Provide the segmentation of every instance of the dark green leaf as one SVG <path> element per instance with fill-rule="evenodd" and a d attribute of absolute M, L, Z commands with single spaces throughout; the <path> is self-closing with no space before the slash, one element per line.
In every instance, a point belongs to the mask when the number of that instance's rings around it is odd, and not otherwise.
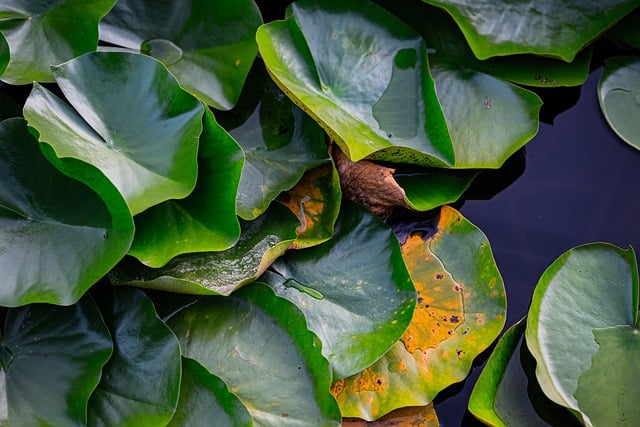
<path fill-rule="evenodd" d="M 92 298 L 86 295 L 76 304 L 68 307 L 36 304 L 8 310 L 5 325 L 4 339 L 2 345 L 2 365 L 6 375 L 6 394 L 0 393 L 0 399 L 8 404 L 8 413 L 11 427 L 53 426 L 85 426 L 87 414 L 87 402 L 99 381 L 102 368 L 111 355 L 112 347 L 109 333 Z"/>
<path fill-rule="evenodd" d="M 131 259 L 126 259 L 115 268 L 110 277 L 115 284 L 124 284 L 179 293 L 228 295 L 236 289 L 254 280 L 265 271 L 268 266 L 288 248 L 296 237 L 295 229 L 299 224 L 295 216 L 279 203 L 275 203 L 267 212 L 254 221 L 241 223 L 242 230 L 238 243 L 230 249 L 219 252 L 208 252 L 179 255 L 161 268 L 149 268 Z"/>
<path fill-rule="evenodd" d="M 390 229 L 369 211 L 353 203 L 343 202 L 333 238 L 322 244 L 311 248 L 290 252 L 276 261 L 261 279 L 268 283 L 278 295 L 292 302 L 304 313 L 308 326 L 321 339 L 323 355 L 329 360 L 336 375 L 341 378 L 355 374 L 375 362 L 395 343 L 405 330 L 411 319 L 415 302 L 415 290 L 403 261 L 397 240 Z"/>
<path fill-rule="evenodd" d="M 223 0 L 120 0 L 100 24 L 100 38 L 105 41 L 151 55 L 165 64 L 184 88 L 215 108 L 230 109 L 235 105 L 257 51 L 254 32 L 262 22 L 260 13 L 253 0 L 237 0 L 230 2 Z"/>
<path fill-rule="evenodd" d="M 331 377 L 331 368 L 320 352 L 321 343 L 314 334 L 307 330 L 304 317 L 291 303 L 275 296 L 269 287 L 259 284 L 254 284 L 227 297 L 201 297 L 199 301 L 183 309 L 167 320 L 180 340 L 183 355 L 198 361 L 210 372 L 222 379 L 246 406 L 257 425 L 278 427 L 299 426 L 339 426 L 341 417 L 335 401 L 329 392 Z"/>
<path fill-rule="evenodd" d="M 236 243 L 240 234 L 240 227 L 236 214 L 236 195 L 243 162 L 243 155 L 241 150 L 233 139 L 216 122 L 212 113 L 207 110 L 204 115 L 203 130 L 201 135 L 198 156 L 198 179 L 194 191 L 184 200 L 169 200 L 135 216 L 136 232 L 132 247 L 129 253 L 145 264 L 154 267 L 162 266 L 175 256 L 184 253 L 226 250 Z"/>
<path fill-rule="evenodd" d="M 610 30 L 607 34 L 607 36 L 621 41 L 637 49 L 640 49 L 640 8 L 638 8 L 627 15 Z"/>
<path fill-rule="evenodd" d="M 168 426 L 173 427 L 206 427 L 210 426 L 214 419 L 216 427 L 245 427 L 253 425 L 251 416 L 240 400 L 230 392 L 224 382 L 210 373 L 199 363 L 193 359 L 183 358 L 182 367 L 182 377 L 179 403 L 174 416 Z"/>
<path fill-rule="evenodd" d="M 67 0 L 63 1 L 37 0 L 3 0 L 0 4 L 0 30 L 6 38 L 10 48 L 11 56 L 8 67 L 0 78 L 12 84 L 29 84 L 36 80 L 50 82 L 54 80 L 50 67 L 87 52 L 96 50 L 98 42 L 98 22 L 114 4 L 117 0 Z"/>
<path fill-rule="evenodd" d="M 534 2 L 527 0 L 507 0 L 498 2 L 491 0 L 422 0 L 428 3 L 444 8 L 450 13 L 459 25 L 476 56 L 482 60 L 490 57 L 524 53 L 531 53 L 560 58 L 568 62 L 572 61 L 581 49 L 637 6 L 637 0 L 568 0 L 560 2 L 553 0 L 541 0 Z"/>
<path fill-rule="evenodd" d="M 62 304 L 72 304 L 80 298 L 86 290 L 108 272 L 126 253 L 133 237 L 133 222 L 124 201 L 111 185 L 103 185 L 104 194 L 110 194 L 106 201 L 85 185 L 62 174 L 44 158 L 36 140 L 29 132 L 24 119 L 13 118 L 0 123 L 0 194 L 0 269 L 3 279 L 0 288 L 0 304 L 4 306 L 16 306 L 34 302 L 48 302 Z"/>
<path fill-rule="evenodd" d="M 39 133 L 40 140 L 52 146 L 57 157 L 77 159 L 98 169 L 117 187 L 127 202 L 132 213 L 136 214 L 165 200 L 184 197 L 192 191 L 196 183 L 198 138 L 202 130 L 202 115 L 205 107 L 196 99 L 181 88 L 173 77 L 158 61 L 143 55 L 119 52 L 99 52 L 87 54 L 53 68 L 57 83 L 68 101 L 69 105 L 40 85 L 35 86 L 24 107 L 25 118 Z M 81 177 L 87 173 L 79 163 L 75 168 L 66 168 L 69 175 Z M 87 182 L 98 178 L 88 177 Z"/>
<path fill-rule="evenodd" d="M 148 426 L 165 425 L 170 420 L 176 408 L 178 400 L 181 374 L 181 361 L 179 343 L 169 328 L 158 317 L 151 301 L 138 289 L 124 288 L 110 288 L 100 299 L 101 310 L 114 342 L 114 353 L 104 368 L 102 378 L 89 402 L 88 426 Z"/>
<path fill-rule="evenodd" d="M 270 203 L 283 191 L 292 188 L 301 178 L 305 171 L 329 161 L 329 157 L 321 128 L 308 116 L 291 102 L 270 79 L 261 61 L 257 61 L 252 70 L 247 84 L 236 108 L 230 112 L 217 114 L 218 121 L 238 142 L 244 151 L 246 160 L 242 172 L 236 205 L 238 215 L 246 220 L 254 219 L 267 209 Z"/>
<path fill-rule="evenodd" d="M 9 46 L 5 37 L 0 32 L 0 78 L 5 70 L 9 62 L 10 57 Z"/>

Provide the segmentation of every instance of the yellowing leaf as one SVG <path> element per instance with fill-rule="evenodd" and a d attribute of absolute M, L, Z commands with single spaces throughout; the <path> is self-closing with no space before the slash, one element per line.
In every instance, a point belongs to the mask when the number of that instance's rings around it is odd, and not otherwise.
<path fill-rule="evenodd" d="M 398 409 L 376 421 L 367 421 L 350 418 L 343 419 L 342 427 L 432 427 L 439 427 L 440 425 L 433 404 L 422 407 L 410 407 Z"/>

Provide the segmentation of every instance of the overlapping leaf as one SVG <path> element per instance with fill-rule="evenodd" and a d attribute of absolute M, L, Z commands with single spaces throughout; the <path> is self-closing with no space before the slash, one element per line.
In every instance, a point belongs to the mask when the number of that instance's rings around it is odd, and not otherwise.
<path fill-rule="evenodd" d="M 181 378 L 181 359 L 178 341 L 169 328 L 158 317 L 151 301 L 140 291 L 135 288 L 111 288 L 100 296 L 101 312 L 113 339 L 114 347 L 113 354 L 104 368 L 102 377 L 89 402 L 88 425 L 95 426 L 118 426 L 165 425 L 172 417 L 177 405 Z"/>
<path fill-rule="evenodd" d="M 505 323 L 505 297 L 503 284 L 485 235 L 452 208 L 443 205 L 437 224 L 416 224 L 417 231 L 410 230 L 402 246 L 404 259 L 418 292 L 418 298 L 411 324 L 401 338 L 386 355 L 370 367 L 351 377 L 334 382 L 332 389 L 344 415 L 372 420 L 396 408 L 428 404 L 444 388 L 465 378 L 475 357 L 497 337 Z M 435 226 L 435 233 L 426 237 L 420 228 Z"/>
<path fill-rule="evenodd" d="M 132 259 L 125 259 L 112 271 L 110 278 L 114 284 L 127 284 L 141 287 L 181 293 L 200 294 L 228 295 L 236 289 L 254 280 L 266 270 L 268 266 L 290 246 L 296 237 L 296 228 L 299 224 L 297 218 L 283 205 L 275 203 L 267 212 L 254 221 L 244 221 L 240 224 L 242 229 L 238 243 L 228 250 L 217 252 L 207 252 L 179 255 L 161 268 L 149 268 Z"/>
<path fill-rule="evenodd" d="M 405 191 L 407 205 L 413 209 L 420 211 L 425 211 L 430 210 L 448 203 L 452 203 L 458 200 L 462 194 L 469 186 L 477 174 L 477 171 L 454 171 L 433 168 L 433 169 L 418 172 L 400 173 L 393 174 L 396 181 Z"/>
<path fill-rule="evenodd" d="M 559 2 L 552 0 L 542 0 L 534 2 L 526 0 L 507 1 L 477 0 L 422 0 L 428 3 L 444 8 L 450 13 L 459 25 L 476 56 L 481 59 L 497 56 L 525 53 L 531 53 L 556 57 L 571 62 L 582 48 L 631 11 L 638 5 L 635 0 L 589 0 L 575 0 Z"/>
<path fill-rule="evenodd" d="M 4 306 L 17 306 L 33 302 L 48 302 L 60 304 L 72 304 L 82 296 L 85 291 L 109 271 L 127 252 L 133 237 L 133 222 L 124 200 L 109 183 L 104 183 L 100 196 L 83 184 L 62 174 L 46 160 L 23 119 L 13 118 L 0 123 L 0 148 L 3 154 L 0 158 L 0 268 L 3 278 L 0 288 L 0 304 Z"/>
<path fill-rule="evenodd" d="M 2 80 L 14 85 L 29 84 L 34 81 L 51 82 L 55 79 L 49 66 L 56 65 L 87 52 L 96 50 L 98 43 L 98 23 L 114 4 L 117 0 L 97 0 L 89 2 L 82 0 L 50 1 L 41 0 L 4 0 L 0 5 L 0 30 L 6 38 L 11 51 L 11 57 L 5 73 L 0 76 Z"/>
<path fill-rule="evenodd" d="M 276 261 L 260 280 L 269 284 L 279 296 L 291 301 L 304 313 L 308 326 L 321 339 L 323 355 L 329 360 L 336 375 L 340 378 L 352 375 L 368 366 L 382 356 L 402 334 L 411 319 L 415 302 L 415 291 L 403 262 L 397 241 L 391 230 L 371 213 L 353 203 L 343 202 L 333 238 L 325 243 L 311 248 L 290 252 Z"/>
<path fill-rule="evenodd" d="M 120 52 L 94 52 L 77 58 L 53 68 L 57 82 L 69 105 L 41 85 L 35 85 L 24 106 L 24 114 L 29 124 L 38 131 L 40 140 L 52 146 L 57 157 L 62 159 L 56 165 L 70 175 L 92 183 L 98 179 L 78 162 L 70 166 L 63 159 L 77 159 L 96 168 L 116 186 L 127 202 L 132 213 L 136 214 L 165 200 L 184 197 L 192 191 L 196 183 L 198 138 L 202 130 L 201 122 L 204 106 L 195 98 L 180 88 L 174 77 L 157 61 L 144 55 Z"/>
<path fill-rule="evenodd" d="M 5 70 L 9 62 L 10 57 L 9 46 L 5 37 L 0 32 L 0 78 Z"/>
<path fill-rule="evenodd" d="M 585 395 L 598 392 L 587 387 L 593 386 L 593 378 L 603 366 L 602 361 L 610 360 L 602 352 L 616 353 L 623 352 L 626 346 L 633 349 L 636 332 L 619 335 L 600 332 L 601 328 L 625 326 L 631 329 L 637 327 L 638 311 L 638 273 L 635 255 L 632 249 L 624 250 L 609 244 L 595 243 L 574 248 L 561 255 L 542 275 L 534 292 L 527 321 L 526 336 L 527 345 L 537 362 L 536 376 L 544 392 L 550 399 L 580 415 L 587 425 L 592 414 L 596 420 L 610 415 L 601 413 L 602 405 L 593 405 L 593 399 Z M 629 410 L 627 392 L 623 381 L 616 390 L 608 389 L 607 399 Z M 627 359 L 625 365 L 615 367 L 631 373 L 636 360 Z M 634 412 L 628 412 L 630 424 L 637 424 L 638 419 L 633 418 Z M 614 377 L 607 375 L 610 380 L 620 380 L 620 376 Z"/>
<path fill-rule="evenodd" d="M 100 23 L 100 39 L 111 43 L 151 55 L 165 64 L 184 88 L 214 107 L 220 109 L 230 109 L 235 105 L 257 51 L 254 34 L 257 28 L 263 22 L 260 13 L 253 0 L 237 0 L 232 3 L 222 0 L 163 0 L 159 2 L 152 0 L 119 0 L 111 11 Z"/>
<path fill-rule="evenodd" d="M 640 57 L 636 56 L 617 57 L 606 59 L 605 67 L 598 86 L 598 98 L 603 113 L 608 123 L 620 138 L 636 149 L 640 149 L 640 112 L 640 105 L 637 100 L 640 95 Z"/>
<path fill-rule="evenodd" d="M 269 287 L 259 284 L 253 284 L 227 297 L 200 297 L 199 301 L 179 311 L 166 321 L 179 338 L 183 354 L 197 361 L 210 372 L 222 379 L 246 406 L 257 425 L 288 427 L 306 425 L 339 426 L 341 417 L 335 401 L 329 392 L 331 377 L 330 366 L 320 353 L 321 343 L 306 327 L 304 317 L 291 303 L 275 296 Z"/>
<path fill-rule="evenodd" d="M 269 205 L 283 191 L 291 189 L 301 178 L 306 171 L 329 161 L 324 135 L 320 127 L 308 116 L 291 102 L 270 79 L 261 61 L 257 61 L 252 69 L 248 83 L 236 108 L 230 112 L 217 114 L 218 121 L 237 141 L 245 153 L 245 161 L 239 186 L 236 205 L 238 214 L 243 219 L 254 219 L 267 209 Z"/>
<path fill-rule="evenodd" d="M 8 418 L 11 426 L 23 426 L 46 425 L 85 426 L 87 419 L 87 401 L 100 380 L 102 368 L 112 354 L 112 343 L 108 331 L 92 298 L 86 295 L 77 303 L 68 307 L 36 304 L 8 310 L 4 324 L 4 332 L 1 346 L 2 380 L 0 400 L 8 404 Z"/>
<path fill-rule="evenodd" d="M 152 267 L 160 267 L 179 254 L 196 252 L 219 251 L 227 249 L 236 243 L 240 234 L 240 227 L 236 214 L 236 195 L 244 158 L 239 147 L 223 128 L 218 125 L 212 113 L 208 109 L 205 113 L 198 154 L 198 178 L 195 189 L 187 198 L 180 200 L 169 200 L 135 216 L 136 232 L 130 253 L 145 264 Z"/>

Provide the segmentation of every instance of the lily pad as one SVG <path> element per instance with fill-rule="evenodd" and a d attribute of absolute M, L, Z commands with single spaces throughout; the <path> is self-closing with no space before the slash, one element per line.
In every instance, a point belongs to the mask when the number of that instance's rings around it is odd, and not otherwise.
<path fill-rule="evenodd" d="M 125 203 L 113 186 L 107 183 L 102 186 L 102 195 L 107 195 L 106 201 L 87 186 L 62 174 L 47 161 L 23 119 L 15 118 L 0 122 L 0 149 L 3 154 L 0 158 L 0 266 L 4 278 L 0 287 L 0 305 L 5 306 L 17 306 L 35 302 L 46 302 L 69 305 L 75 302 L 125 255 L 133 238 L 133 221 Z"/>
<path fill-rule="evenodd" d="M 412 224 L 402 237 L 403 258 L 418 292 L 418 298 L 411 324 L 397 343 L 376 363 L 356 375 L 334 382 L 332 389 L 344 416 L 373 420 L 399 407 L 427 405 L 444 388 L 466 377 L 476 356 L 490 345 L 501 331 L 505 321 L 505 296 L 503 284 L 485 235 L 453 208 L 444 205 L 436 222 Z M 425 235 L 425 229 L 434 231 Z"/>
<path fill-rule="evenodd" d="M 613 38 L 621 41 L 637 49 L 640 49 L 640 9 L 636 9 L 627 15 L 620 21 L 607 33 L 607 37 Z"/>
<path fill-rule="evenodd" d="M 237 244 L 228 250 L 216 252 L 207 252 L 179 255 L 161 268 L 150 268 L 131 258 L 124 259 L 110 274 L 111 281 L 115 284 L 123 284 L 180 293 L 207 295 L 228 295 L 238 288 L 253 281 L 264 272 L 273 261 L 287 250 L 296 237 L 296 228 L 299 224 L 295 216 L 283 205 L 275 203 L 267 212 L 254 221 L 242 221 L 240 238 Z"/>
<path fill-rule="evenodd" d="M 0 30 L 6 38 L 11 52 L 9 63 L 1 79 L 13 85 L 29 84 L 34 81 L 51 82 L 55 79 L 49 66 L 58 64 L 87 52 L 96 50 L 98 43 L 98 22 L 116 2 L 116 0 L 97 0 L 89 2 L 82 0 L 50 1 L 39 0 L 3 0 L 0 6 Z"/>
<path fill-rule="evenodd" d="M 46 304 L 33 304 L 7 311 L 1 348 L 2 354 L 1 360 L 3 372 L 0 399 L 8 404 L 8 416 L 11 426 L 57 425 L 74 426 L 85 426 L 87 419 L 87 401 L 100 380 L 102 368 L 112 354 L 112 345 L 109 333 L 92 298 L 86 295 L 76 304 L 69 306 L 54 306 Z"/>
<path fill-rule="evenodd" d="M 634 148 L 640 149 L 640 123 L 638 119 L 640 115 L 640 57 L 635 56 L 609 58 L 605 62 L 605 67 L 598 86 L 598 97 L 602 111 L 608 123 L 617 135 Z"/>
<path fill-rule="evenodd" d="M 537 362 L 536 376 L 544 392 L 550 399 L 582 416 L 585 423 L 589 422 L 577 399 L 579 380 L 592 365 L 592 358 L 602 359 L 601 355 L 595 356 L 599 351 L 599 345 L 594 336 L 595 329 L 626 325 L 634 328 L 638 315 L 638 272 L 635 255 L 632 249 L 623 250 L 615 246 L 603 243 L 594 243 L 573 248 L 562 255 L 548 267 L 541 277 L 534 292 L 527 321 L 526 336 L 527 345 Z M 625 392 L 623 383 L 621 389 L 607 394 L 607 400 L 622 402 L 621 397 Z M 603 334 L 606 348 L 611 344 L 609 336 Z M 599 393 L 600 387 L 589 392 Z"/>
<path fill-rule="evenodd" d="M 288 99 L 269 77 L 261 61 L 256 61 L 238 105 L 232 111 L 217 114 L 218 121 L 234 137 L 245 153 L 245 161 L 239 186 L 236 204 L 237 214 L 244 219 L 249 220 L 257 218 L 281 192 L 292 188 L 302 177 L 306 171 L 330 161 L 322 129 L 308 116 Z"/>
<path fill-rule="evenodd" d="M 304 313 L 309 329 L 317 335 L 322 343 L 322 353 L 329 361 L 337 377 L 341 378 L 355 374 L 379 359 L 397 340 L 409 324 L 415 303 L 415 290 L 404 264 L 397 241 L 391 230 L 374 215 L 354 203 L 343 202 L 333 238 L 323 244 L 310 248 L 289 252 L 275 262 L 260 280 L 269 284 L 277 295 L 292 302 Z"/>
<path fill-rule="evenodd" d="M 5 70 L 9 62 L 10 57 L 9 46 L 5 37 L 0 32 L 0 78 Z"/>
<path fill-rule="evenodd" d="M 243 163 L 243 154 L 238 145 L 216 121 L 212 113 L 206 109 L 203 119 L 203 131 L 200 137 L 198 156 L 198 179 L 194 191 L 184 199 L 166 201 L 135 216 L 136 231 L 134 240 L 129 253 L 150 267 L 162 267 L 172 258 L 180 254 L 196 252 L 217 251 L 228 249 L 236 243 L 240 234 L 240 227 L 236 214 L 236 195 Z"/>
<path fill-rule="evenodd" d="M 257 33 L 258 46 L 268 70 L 276 82 L 293 101 L 317 121 L 353 162 L 374 154 L 377 159 L 439 166 L 452 166 L 455 162 L 452 145 L 427 64 L 426 48 L 421 37 L 405 24 L 378 6 L 366 0 L 350 0 L 329 4 L 312 0 L 302 0 L 291 4 L 287 21 L 275 21 L 260 27 Z"/>
<path fill-rule="evenodd" d="M 222 379 L 246 406 L 257 425 L 288 427 L 307 425 L 340 426 L 341 415 L 335 401 L 329 392 L 331 377 L 331 368 L 320 352 L 321 344 L 315 335 L 307 330 L 304 317 L 291 303 L 274 295 L 270 288 L 257 283 L 240 290 L 229 297 L 200 297 L 198 301 L 177 312 L 166 321 L 179 338 L 183 355 L 199 362 L 210 372 Z"/>
<path fill-rule="evenodd" d="M 100 39 L 113 44 L 142 52 L 152 56 L 164 63 L 184 88 L 215 108 L 228 110 L 235 105 L 257 51 L 255 40 L 255 31 L 262 22 L 260 12 L 253 0 L 238 0 L 231 3 L 224 0 L 161 0 L 119 0 L 110 12 L 100 23 Z"/>
<path fill-rule="evenodd" d="M 78 159 L 100 170 L 119 190 L 127 202 L 132 213 L 136 214 L 165 200 L 186 197 L 193 189 L 196 183 L 198 138 L 202 130 L 202 118 L 204 107 L 198 100 L 180 88 L 174 77 L 157 61 L 144 55 L 121 52 L 94 52 L 77 58 L 53 68 L 56 80 L 69 105 L 41 85 L 35 85 L 24 107 L 24 115 L 30 126 L 38 131 L 40 140 L 52 146 L 58 158 Z M 58 166 L 71 176 L 83 177 L 88 173 L 79 166 L 66 168 L 62 161 Z M 98 179 L 90 177 L 85 181 Z"/>
<path fill-rule="evenodd" d="M 552 0 L 541 0 L 533 3 L 527 0 L 504 1 L 480 0 L 422 0 L 428 3 L 446 9 L 459 25 L 474 53 L 480 60 L 491 57 L 527 53 L 556 57 L 568 62 L 572 61 L 580 50 L 636 7 L 638 3 L 634 0 L 614 0 L 592 1 L 575 0 L 559 2 Z"/>
<path fill-rule="evenodd" d="M 180 399 L 175 413 L 168 426 L 173 427 L 187 426 L 192 427 L 206 427 L 211 425 L 211 421 L 215 419 L 216 427 L 245 427 L 253 425 L 250 414 L 240 400 L 232 393 L 228 389 L 224 382 L 210 373 L 199 363 L 193 359 L 182 358 L 182 375 L 180 391 Z"/>
<path fill-rule="evenodd" d="M 422 407 L 409 407 L 399 409 L 373 422 L 361 420 L 353 418 L 347 418 L 343 419 L 342 427 L 441 427 L 433 403 Z"/>
<path fill-rule="evenodd" d="M 415 172 L 403 173 L 402 172 L 394 174 L 395 181 L 404 189 L 406 198 L 407 205 L 413 209 L 419 211 L 425 211 L 433 209 L 443 205 L 457 201 L 464 192 L 469 186 L 477 174 L 477 171 L 454 171 L 434 168 L 429 170 Z"/>
<path fill-rule="evenodd" d="M 100 294 L 101 311 L 114 342 L 114 353 L 103 369 L 103 377 L 89 400 L 88 424 L 92 426 L 122 426 L 165 425 L 172 417 L 177 405 L 179 393 L 181 373 L 181 361 L 179 344 L 176 338 L 164 322 L 159 319 L 152 303 L 139 289 L 123 288 L 108 288 L 107 292 Z"/>

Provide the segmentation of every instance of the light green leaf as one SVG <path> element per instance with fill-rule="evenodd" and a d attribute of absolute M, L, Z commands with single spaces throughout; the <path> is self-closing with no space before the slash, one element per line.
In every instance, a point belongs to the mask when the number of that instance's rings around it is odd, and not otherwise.
<path fill-rule="evenodd" d="M 541 0 L 534 2 L 527 0 L 510 0 L 497 2 L 490 0 L 422 0 L 445 9 L 457 22 L 476 56 L 482 60 L 490 57 L 526 53 L 531 53 L 560 58 L 570 63 L 581 49 L 637 6 L 637 0 L 569 0 L 561 2 L 550 0 Z"/>
<path fill-rule="evenodd" d="M 84 426 L 87 418 L 87 401 L 100 380 L 102 368 L 112 354 L 112 345 L 109 333 L 92 298 L 87 295 L 72 306 L 54 306 L 46 304 L 34 304 L 14 309 L 9 309 L 6 315 L 2 345 L 2 366 L 6 374 L 6 395 L 0 395 L 0 399 L 7 402 L 10 425 L 18 427 L 47 426 Z"/>
<path fill-rule="evenodd" d="M 218 125 L 212 113 L 208 110 L 204 113 L 203 131 L 200 137 L 198 156 L 198 180 L 194 190 L 186 199 L 166 201 L 135 216 L 136 232 L 130 253 L 145 264 L 152 267 L 160 267 L 179 254 L 196 252 L 217 251 L 228 249 L 236 243 L 240 234 L 240 227 L 236 213 L 236 195 L 243 162 L 243 153 L 236 143 L 223 128 Z"/>
<path fill-rule="evenodd" d="M 411 319 L 415 302 L 415 290 L 403 261 L 398 243 L 391 230 L 369 211 L 353 203 L 343 202 L 332 239 L 315 247 L 290 252 L 275 262 L 260 280 L 269 284 L 279 296 L 291 301 L 304 313 L 309 329 L 317 335 L 322 343 L 322 353 L 329 361 L 337 377 L 341 378 L 355 374 L 379 359 L 401 336 Z"/>
<path fill-rule="evenodd" d="M 102 378 L 89 402 L 88 426 L 122 426 L 165 425 L 172 417 L 177 405 L 179 393 L 181 373 L 181 359 L 178 341 L 169 328 L 158 317 L 152 303 L 139 289 L 123 288 L 107 288 L 107 291 L 99 295 L 101 310 L 114 342 L 114 353 L 104 368 Z"/>
<path fill-rule="evenodd" d="M 394 174 L 395 180 L 405 191 L 407 205 L 415 210 L 422 211 L 430 210 L 443 205 L 456 202 L 469 186 L 477 174 L 477 171 L 456 171 L 434 168 L 429 170 L 405 173 L 401 172 Z"/>
<path fill-rule="evenodd" d="M 100 39 L 116 45 L 139 51 L 152 56 L 164 63 L 184 88 L 215 108 L 229 110 L 235 105 L 257 51 L 254 32 L 262 22 L 260 12 L 253 0 L 237 0 L 230 2 L 223 0 L 119 0 L 111 11 L 100 23 Z"/>
<path fill-rule="evenodd" d="M 239 291 L 228 297 L 200 297 L 199 301 L 179 311 L 168 319 L 168 323 L 180 340 L 183 355 L 198 361 L 210 372 L 222 379 L 246 406 L 257 425 L 278 427 L 321 426 L 339 426 L 341 418 L 336 402 L 330 394 L 331 368 L 320 352 L 321 344 L 315 335 L 307 330 L 304 317 L 291 303 L 275 296 L 269 287 L 256 283 Z"/>
<path fill-rule="evenodd" d="M 0 305 L 5 306 L 17 306 L 35 302 L 46 302 L 69 305 L 75 302 L 126 254 L 133 238 L 133 222 L 125 202 L 109 183 L 102 183 L 100 196 L 85 185 L 62 174 L 46 160 L 23 119 L 15 118 L 0 122 L 0 192 L 0 269 L 3 279 L 0 288 Z"/>
<path fill-rule="evenodd" d="M 98 22 L 111 8 L 117 0 L 95 0 L 91 1 L 79 0 L 52 1 L 48 0 L 3 0 L 0 4 L 0 30 L 6 38 L 11 52 L 9 63 L 1 79 L 13 85 L 29 84 L 34 81 L 47 82 L 55 81 L 49 66 L 58 64 L 87 52 L 96 50 L 98 42 Z"/>
<path fill-rule="evenodd" d="M 535 289 L 528 315 L 526 334 L 527 345 L 537 362 L 536 376 L 545 394 L 552 400 L 576 412 L 581 411 L 575 396 L 579 379 L 592 365 L 592 358 L 599 348 L 593 334 L 594 329 L 623 325 L 634 326 L 638 315 L 638 273 L 635 255 L 632 249 L 623 250 L 615 246 L 603 243 L 595 243 L 573 248 L 562 255 L 548 267 L 541 277 Z"/>
<path fill-rule="evenodd" d="M 617 135 L 634 148 L 640 149 L 640 102 L 640 56 L 629 56 L 627 57 L 615 57 L 605 60 L 605 67 L 598 86 L 598 98 L 603 113 L 608 123 Z"/>
<path fill-rule="evenodd" d="M 127 202 L 132 213 L 136 214 L 165 200 L 186 197 L 193 189 L 196 183 L 198 138 L 202 130 L 202 115 L 205 108 L 199 101 L 179 87 L 175 79 L 158 61 L 143 55 L 120 52 L 99 52 L 87 54 L 53 68 L 56 80 L 69 105 L 40 85 L 35 85 L 25 104 L 24 114 L 29 124 L 38 131 L 40 140 L 52 146 L 57 157 L 77 159 L 98 169 L 116 186 Z M 87 173 L 80 166 L 64 170 L 68 175 L 81 177 Z M 97 178 L 90 176 L 84 179 L 91 182 Z M 63 161 L 57 165 L 64 169 Z"/>

